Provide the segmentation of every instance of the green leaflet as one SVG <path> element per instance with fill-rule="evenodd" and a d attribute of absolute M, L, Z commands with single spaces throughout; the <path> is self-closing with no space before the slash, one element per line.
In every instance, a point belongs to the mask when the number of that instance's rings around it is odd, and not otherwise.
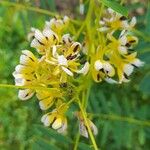
<path fill-rule="evenodd" d="M 80 142 L 78 146 L 79 150 L 92 150 L 92 148 L 88 145 L 84 143 L 82 143 Z"/>
<path fill-rule="evenodd" d="M 42 139 L 42 138 L 39 138 L 35 139 L 35 140 L 32 145 L 32 150 L 61 150 L 55 146 L 50 144 L 48 141 Z"/>
<path fill-rule="evenodd" d="M 36 125 L 35 124 L 35 129 L 37 134 L 39 134 L 43 136 L 45 136 L 49 139 L 54 139 L 62 143 L 72 143 L 72 141 L 66 136 L 62 136 L 64 135 L 60 134 L 53 130 L 45 127 L 44 126 Z"/>
<path fill-rule="evenodd" d="M 111 8 L 117 12 L 121 14 L 122 14 L 122 15 L 127 17 L 128 15 L 128 11 L 126 7 L 122 6 L 118 3 L 114 1 L 110 0 L 100 0 L 100 2 L 101 2 L 106 6 Z"/>
<path fill-rule="evenodd" d="M 141 82 L 139 87 L 141 91 L 147 94 L 149 94 L 150 90 L 150 74 L 147 74 L 143 79 Z"/>

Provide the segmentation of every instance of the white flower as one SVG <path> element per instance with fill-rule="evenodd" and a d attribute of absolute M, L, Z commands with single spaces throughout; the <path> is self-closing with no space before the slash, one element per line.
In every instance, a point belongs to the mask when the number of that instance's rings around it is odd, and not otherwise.
<path fill-rule="evenodd" d="M 62 37 L 62 41 L 63 43 L 68 45 L 69 44 L 70 45 L 73 41 L 71 37 L 70 38 L 70 34 L 64 34 Z"/>
<path fill-rule="evenodd" d="M 70 20 L 68 16 L 64 16 L 64 18 L 62 19 L 53 18 L 49 21 L 46 21 L 45 28 L 51 29 L 52 30 L 56 32 L 56 33 L 62 30 L 66 27 L 68 26 L 66 25 L 68 25 Z"/>
<path fill-rule="evenodd" d="M 106 12 L 105 11 L 105 16 L 107 17 L 103 17 L 102 20 L 99 21 L 99 23 L 101 26 L 98 30 L 101 32 L 110 32 L 112 34 L 117 30 L 130 30 L 135 26 L 136 22 L 136 18 L 134 17 L 130 20 L 132 21 L 128 21 L 128 20 L 124 15 L 123 17 L 120 13 L 116 12 L 113 10 L 109 8 L 108 8 Z"/>
<path fill-rule="evenodd" d="M 36 65 L 37 61 L 37 59 L 32 52 L 31 52 L 27 50 L 23 50 L 22 53 L 22 55 L 20 57 L 20 64 L 25 65 L 32 65 L 32 66 Z"/>
<path fill-rule="evenodd" d="M 105 61 L 106 62 L 100 62 L 102 61 L 99 60 L 95 61 L 94 66 L 94 67 L 96 71 L 101 71 L 105 74 L 111 77 L 114 76 L 115 72 L 115 71 L 111 64 Z"/>
<path fill-rule="evenodd" d="M 58 131 L 56 132 L 63 133 L 66 131 L 67 127 L 67 120 L 63 115 L 59 114 L 55 111 L 53 111 L 53 112 L 45 114 L 41 119 L 41 120 L 44 124 L 44 125 L 48 127 L 48 126 L 52 126 L 53 130 L 54 129 Z"/>
<path fill-rule="evenodd" d="M 111 64 L 107 62 L 105 62 L 104 64 L 103 62 L 103 67 L 105 71 L 106 74 L 111 77 L 115 75 L 115 71 Z"/>
<path fill-rule="evenodd" d="M 87 138 L 89 137 L 88 132 L 87 126 L 81 113 L 82 112 L 76 112 L 75 115 L 78 119 L 79 121 L 79 131 L 81 135 Z M 89 119 L 87 117 L 87 121 L 88 125 L 95 136 L 96 135 L 98 134 L 98 130 L 94 123 Z"/>
<path fill-rule="evenodd" d="M 84 75 L 86 75 L 87 74 L 89 70 L 89 65 L 90 67 L 89 62 L 86 62 L 81 70 L 80 70 L 76 72 Z"/>
<path fill-rule="evenodd" d="M 42 31 L 44 32 L 41 32 L 41 31 L 37 29 L 36 31 L 35 29 L 35 36 L 34 34 L 35 38 L 34 38 L 31 43 L 31 47 L 32 47 L 36 48 L 39 53 L 41 54 L 45 54 L 46 51 L 50 49 L 51 49 L 51 47 L 57 43 L 59 39 L 58 38 L 57 34 L 51 30 L 46 28 Z"/>

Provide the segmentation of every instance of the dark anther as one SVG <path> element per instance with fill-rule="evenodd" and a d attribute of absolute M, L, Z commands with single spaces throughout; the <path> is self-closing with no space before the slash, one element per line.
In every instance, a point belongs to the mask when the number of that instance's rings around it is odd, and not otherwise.
<path fill-rule="evenodd" d="M 100 75 L 98 73 L 97 75 L 97 79 L 99 82 L 100 78 Z"/>
<path fill-rule="evenodd" d="M 47 35 L 46 37 L 45 37 L 47 41 L 48 39 Z"/>
<path fill-rule="evenodd" d="M 72 58 L 72 54 L 68 55 L 66 58 L 68 61 L 70 58 L 71 56 Z"/>
<path fill-rule="evenodd" d="M 127 79 L 129 79 L 126 73 L 124 73 L 124 77 Z"/>
<path fill-rule="evenodd" d="M 108 70 L 105 71 L 107 75 L 109 72 Z"/>
<path fill-rule="evenodd" d="M 71 55 L 71 54 L 65 58 L 68 60 L 71 60 L 77 57 L 77 55 Z"/>
<path fill-rule="evenodd" d="M 124 46 L 129 47 L 132 45 L 130 43 L 125 43 L 127 44 Z"/>
<path fill-rule="evenodd" d="M 28 81 L 32 81 L 29 79 L 25 80 Z"/>
<path fill-rule="evenodd" d="M 66 43 L 64 39 L 63 40 L 64 45 Z"/>
<path fill-rule="evenodd" d="M 131 64 L 133 67 L 137 68 L 139 67 L 134 64 Z"/>
<path fill-rule="evenodd" d="M 24 98 L 30 95 L 29 94 L 29 93 L 27 93 Z"/>
<path fill-rule="evenodd" d="M 56 40 L 56 37 L 53 33 L 53 40 Z"/>
<path fill-rule="evenodd" d="M 69 38 L 68 39 L 68 40 L 71 44 L 72 40 Z"/>
<path fill-rule="evenodd" d="M 28 55 L 24 54 L 26 56 L 31 59 L 31 61 L 35 62 L 34 61 L 31 57 L 28 56 Z"/>
<path fill-rule="evenodd" d="M 137 40 L 133 40 L 129 41 L 129 43 L 135 43 L 136 41 Z"/>
<path fill-rule="evenodd" d="M 76 52 L 78 50 L 79 46 L 80 45 L 76 45 L 73 50 L 73 52 Z"/>
<path fill-rule="evenodd" d="M 104 74 L 105 72 L 104 68 L 102 68 L 98 71 L 102 71 Z"/>
<path fill-rule="evenodd" d="M 39 44 L 44 45 L 42 46 L 46 45 L 38 40 Z"/>
<path fill-rule="evenodd" d="M 123 16 L 119 18 L 121 19 L 119 20 L 123 20 L 121 21 L 128 19 L 124 16 Z"/>
<path fill-rule="evenodd" d="M 54 122 L 55 122 L 57 118 L 55 117 L 53 121 L 51 122 L 51 126 L 52 126 Z"/>

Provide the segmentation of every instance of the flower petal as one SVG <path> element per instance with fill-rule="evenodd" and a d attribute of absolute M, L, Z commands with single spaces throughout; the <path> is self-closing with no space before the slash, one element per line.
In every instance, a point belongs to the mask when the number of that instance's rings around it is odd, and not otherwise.
<path fill-rule="evenodd" d="M 144 66 L 145 63 L 141 61 L 142 60 L 135 58 L 137 59 L 134 59 L 131 63 L 137 67 L 141 67 Z"/>
<path fill-rule="evenodd" d="M 52 128 L 57 130 L 58 129 L 62 126 L 62 119 L 61 118 L 57 118 L 52 125 Z"/>
<path fill-rule="evenodd" d="M 45 110 L 46 110 L 52 106 L 54 101 L 53 102 L 53 97 L 49 97 L 49 98 L 44 99 L 39 102 L 40 109 Z"/>
<path fill-rule="evenodd" d="M 124 67 L 124 73 L 128 76 L 130 76 L 134 69 L 134 67 L 130 64 L 125 64 Z"/>
<path fill-rule="evenodd" d="M 67 121 L 66 117 L 64 121 L 63 119 L 62 127 L 56 131 L 59 133 L 65 133 L 67 128 Z"/>
<path fill-rule="evenodd" d="M 84 75 L 86 75 L 88 73 L 89 69 L 89 62 L 86 62 L 81 70 L 80 70 L 76 72 Z"/>
<path fill-rule="evenodd" d="M 68 64 L 67 59 L 63 56 L 65 55 L 61 55 L 59 56 L 58 57 L 58 61 L 59 65 L 68 66 Z"/>
<path fill-rule="evenodd" d="M 61 66 L 62 70 L 70 76 L 73 76 L 73 74 L 69 69 L 62 66 L 62 68 Z"/>
<path fill-rule="evenodd" d="M 98 130 L 96 126 L 93 122 L 89 120 L 90 124 L 90 127 L 94 135 L 97 135 L 98 134 Z"/>
<path fill-rule="evenodd" d="M 88 132 L 85 126 L 83 121 L 79 121 L 79 131 L 81 135 L 87 138 L 88 138 Z"/>
<path fill-rule="evenodd" d="M 19 99 L 23 100 L 27 100 L 31 98 L 34 94 L 34 91 L 30 89 L 26 89 L 24 90 L 19 90 L 19 91 L 18 95 Z"/>
<path fill-rule="evenodd" d="M 105 81 L 111 84 L 117 84 L 118 82 L 117 81 L 107 77 L 107 78 L 104 79 Z"/>
<path fill-rule="evenodd" d="M 103 64 L 99 61 L 101 60 L 97 60 L 96 62 L 95 60 L 94 67 L 96 70 L 97 71 L 101 70 L 103 68 Z"/>

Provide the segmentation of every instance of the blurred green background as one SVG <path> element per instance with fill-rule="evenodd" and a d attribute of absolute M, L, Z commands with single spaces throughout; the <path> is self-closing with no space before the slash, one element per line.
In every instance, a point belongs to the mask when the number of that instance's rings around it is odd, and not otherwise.
<path fill-rule="evenodd" d="M 148 7 L 148 1 L 144 0 L 129 1 L 126 4 L 131 16 L 136 14 L 138 22 L 137 27 L 139 31 L 137 34 L 139 38 L 139 45 L 135 48 L 137 49 L 140 59 L 146 63 L 144 67 L 136 70 L 134 74 L 132 75 L 130 83 L 121 85 L 110 85 L 105 83 L 93 85 L 88 106 L 88 112 L 96 114 L 93 119 L 99 130 L 99 133 L 96 139 L 98 146 L 105 150 L 118 150 L 122 149 L 137 150 L 150 150 L 150 3 Z M 68 125 L 69 127 L 67 136 L 63 136 L 59 135 L 54 131 L 43 127 L 40 121 L 42 114 L 38 105 L 38 101 L 34 97 L 28 101 L 24 102 L 17 99 L 17 90 L 14 89 L 0 88 L 0 150 L 16 150 L 33 149 L 40 150 L 55 149 L 57 150 L 62 149 L 69 150 L 73 149 L 76 136 L 77 131 L 78 133 L 78 121 L 74 118 L 73 113 L 68 113 Z M 49 20 L 50 16 L 27 9 L 30 6 L 47 10 L 52 12 L 56 12 L 78 18 L 83 18 L 79 13 L 79 0 L 23 0 L 14 0 L 10 1 L 0 1 L 0 84 L 14 84 L 12 73 L 15 67 L 19 62 L 19 57 L 22 49 L 29 49 L 30 45 L 27 39 L 27 35 L 31 27 L 42 28 L 46 20 Z M 78 149 L 84 150 L 92 149 L 89 140 L 82 137 L 81 136 Z M 13 4 L 4 2 L 14 2 Z M 86 0 L 86 4 L 88 5 L 88 0 Z M 129 119 L 131 118 L 135 118 L 137 120 Z M 21 4 L 19 6 L 15 4 Z M 125 116 L 126 118 L 119 116 Z M 74 110 L 73 106 L 71 109 Z"/>

